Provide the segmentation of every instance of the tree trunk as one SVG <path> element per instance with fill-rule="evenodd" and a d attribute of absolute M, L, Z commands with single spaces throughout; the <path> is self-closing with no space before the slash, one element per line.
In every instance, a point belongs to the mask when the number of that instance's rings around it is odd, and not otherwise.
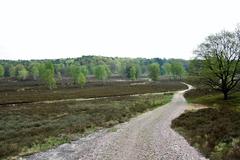
<path fill-rule="evenodd" d="M 228 98 L 228 92 L 223 92 L 224 96 L 224 100 L 227 100 Z"/>

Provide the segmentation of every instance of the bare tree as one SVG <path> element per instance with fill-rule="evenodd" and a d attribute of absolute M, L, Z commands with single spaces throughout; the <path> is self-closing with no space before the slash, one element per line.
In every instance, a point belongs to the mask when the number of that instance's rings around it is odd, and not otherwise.
<path fill-rule="evenodd" d="M 198 58 L 202 59 L 204 66 L 201 74 L 204 78 L 207 84 L 214 89 L 220 90 L 224 95 L 224 100 L 228 99 L 229 94 L 236 86 L 240 80 L 239 72 L 240 50 L 240 33 L 238 28 L 235 32 L 223 31 L 217 34 L 207 37 L 204 43 L 201 44 L 195 52 Z"/>

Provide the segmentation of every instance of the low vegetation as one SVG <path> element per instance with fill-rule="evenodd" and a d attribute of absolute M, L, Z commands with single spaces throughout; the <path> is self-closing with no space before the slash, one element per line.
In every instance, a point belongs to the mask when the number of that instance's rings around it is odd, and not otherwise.
<path fill-rule="evenodd" d="M 222 97 L 221 92 L 214 90 L 210 88 L 204 88 L 200 89 L 195 89 L 190 91 L 185 94 L 186 99 L 187 97 L 188 102 L 193 103 L 205 105 L 207 106 L 221 109 L 224 108 L 230 109 L 238 111 L 240 108 L 240 92 L 235 92 L 230 95 L 228 100 L 224 100 Z"/>
<path fill-rule="evenodd" d="M 27 103 L 43 101 L 50 100 L 73 99 L 78 98 L 84 98 L 107 97 L 111 97 L 116 96 L 137 94 L 150 93 L 162 92 L 179 90 L 186 89 L 186 86 L 176 81 L 162 81 L 154 82 L 138 81 L 134 82 L 128 81 L 117 82 L 111 81 L 106 81 L 105 83 L 99 82 L 89 82 L 82 88 L 77 85 L 61 87 L 61 85 L 58 86 L 58 88 L 51 90 L 46 89 L 43 84 L 40 84 L 34 81 L 20 81 L 22 82 L 2 81 L 0 79 L 0 105 L 16 103 Z M 64 82 L 68 84 L 68 81 Z"/>
<path fill-rule="evenodd" d="M 176 81 L 163 81 L 152 83 L 148 83 L 114 82 L 106 82 L 103 84 L 100 82 L 95 82 L 91 84 L 87 84 L 84 88 L 73 86 L 73 88 L 60 88 L 51 90 L 51 91 L 41 86 L 27 84 L 25 80 L 24 82 L 17 82 L 18 85 L 14 85 L 10 84 L 10 90 L 3 90 L 4 86 L 0 91 L 1 95 L 0 118 L 0 157 L 5 159 L 8 158 L 21 155 L 26 155 L 51 148 L 78 138 L 80 136 L 101 128 L 111 127 L 116 124 L 124 122 L 135 115 L 162 105 L 168 103 L 172 97 L 172 93 L 139 95 L 131 96 L 131 94 L 178 90 L 186 88 L 186 86 Z M 97 97 L 101 96 L 109 96 L 111 97 L 99 99 L 80 101 L 73 98 L 80 98 Z M 63 101 L 53 101 L 47 104 L 46 100 L 55 100 L 57 99 L 63 99 Z M 15 103 L 15 102 L 26 101 L 28 103 Z M 38 101 L 38 103 L 31 103 L 31 101 Z M 25 90 L 20 90 L 23 88 L 29 88 Z M 41 102 L 38 100 L 45 100 L 45 102 Z M 73 99 L 69 100 L 65 101 L 65 99 Z M 5 93 L 7 96 L 3 97 Z"/>
<path fill-rule="evenodd" d="M 209 36 L 199 46 L 194 52 L 197 56 L 189 64 L 188 72 L 190 77 L 186 80 L 197 87 L 197 88 L 186 93 L 185 96 L 190 103 L 195 103 L 207 106 L 209 108 L 202 109 L 195 111 L 190 111 L 183 114 L 172 122 L 172 127 L 184 136 L 191 144 L 197 148 L 204 154 L 212 160 L 235 160 L 240 159 L 240 94 L 239 89 L 240 75 L 239 77 L 240 69 L 240 29 L 238 26 L 235 31 L 231 32 L 227 31 L 223 31 Z"/>
<path fill-rule="evenodd" d="M 68 141 L 72 139 L 72 134 L 81 134 L 100 127 L 110 127 L 118 123 L 126 121 L 130 118 L 138 113 L 141 113 L 145 111 L 164 104 L 171 100 L 171 94 L 159 95 L 132 97 L 128 96 L 115 98 L 110 98 L 98 100 L 83 101 L 79 102 L 77 101 L 59 102 L 48 104 L 41 103 L 39 104 L 31 104 L 17 105 L 9 107 L 0 107 L 0 121 L 1 127 L 0 132 L 1 136 L 0 141 L 0 157 L 5 157 L 20 154 L 27 154 L 41 150 L 44 150 Z"/>
<path fill-rule="evenodd" d="M 190 91 L 185 94 L 185 96 L 190 103 L 195 103 L 205 105 L 209 107 L 207 108 L 195 111 L 190 111 L 183 114 L 172 122 L 172 127 L 185 137 L 189 142 L 192 145 L 200 150 L 201 152 L 212 160 L 235 160 L 240 159 L 240 96 L 239 92 L 234 93 L 229 96 L 228 100 L 223 100 L 221 92 L 216 91 L 209 88 L 204 88 L 200 89 L 195 89 Z"/>
<path fill-rule="evenodd" d="M 240 112 L 236 112 L 232 110 L 226 109 L 221 109 L 209 108 L 207 109 L 203 109 L 196 112 L 188 112 L 183 114 L 172 122 L 172 127 L 176 129 L 180 133 L 190 142 L 190 144 L 199 149 L 201 152 L 212 160 L 236 160 L 240 158 Z"/>

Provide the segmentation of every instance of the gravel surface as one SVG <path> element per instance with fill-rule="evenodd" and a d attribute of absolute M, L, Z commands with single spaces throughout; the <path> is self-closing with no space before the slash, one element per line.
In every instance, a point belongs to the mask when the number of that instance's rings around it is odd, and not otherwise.
<path fill-rule="evenodd" d="M 151 111 L 145 113 L 133 118 L 128 122 L 118 125 L 111 129 L 102 130 L 73 142 L 70 144 L 64 144 L 55 149 L 50 150 L 46 152 L 38 153 L 27 158 L 30 160 L 62 160 L 204 160 L 205 158 L 189 145 L 185 139 L 170 128 L 171 121 L 182 113 L 187 108 L 187 104 L 183 96 L 184 91 L 176 92 L 172 101 L 168 104 Z"/>

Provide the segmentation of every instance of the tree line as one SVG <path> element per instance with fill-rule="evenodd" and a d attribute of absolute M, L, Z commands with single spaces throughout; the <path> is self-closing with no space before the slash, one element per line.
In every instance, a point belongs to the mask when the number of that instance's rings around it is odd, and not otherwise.
<path fill-rule="evenodd" d="M 188 61 L 179 59 L 168 59 L 170 60 L 156 58 L 154 59 L 136 58 L 138 59 L 122 58 L 116 58 L 96 56 L 83 56 L 79 58 L 58 59 L 54 60 L 34 60 L 26 61 L 24 60 L 20 61 L 0 60 L 0 77 L 5 78 L 9 77 L 14 79 L 23 81 L 28 79 L 37 80 L 41 80 L 51 89 L 56 87 L 56 81 L 62 82 L 63 77 L 70 77 L 73 84 L 80 85 L 82 88 L 86 82 L 89 75 L 93 75 L 97 80 L 106 80 L 113 75 L 117 75 L 127 79 L 136 80 L 140 77 L 148 77 L 154 81 L 158 80 L 161 75 L 165 75 L 171 77 L 175 79 L 180 79 L 183 75 L 187 73 L 188 69 Z"/>

